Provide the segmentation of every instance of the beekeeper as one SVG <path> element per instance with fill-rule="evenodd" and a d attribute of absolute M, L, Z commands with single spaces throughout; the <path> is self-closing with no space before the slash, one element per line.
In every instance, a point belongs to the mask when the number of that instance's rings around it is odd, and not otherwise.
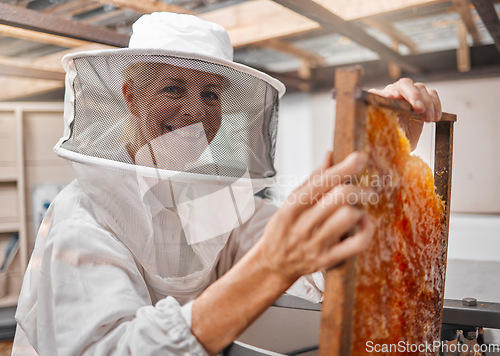
<path fill-rule="evenodd" d="M 363 211 L 330 197 L 347 193 L 362 195 L 356 188 L 341 184 L 336 177 L 347 179 L 363 170 L 367 157 L 354 153 L 336 166 L 330 167 L 331 154 L 306 182 L 291 194 L 279 210 L 266 201 L 254 196 L 256 192 L 272 184 L 275 173 L 273 165 L 279 100 L 285 90 L 281 83 L 265 74 L 232 61 L 232 49 L 226 32 L 219 26 L 189 15 L 155 13 L 141 17 L 135 24 L 129 48 L 71 54 L 62 60 L 66 70 L 65 133 L 54 149 L 56 153 L 71 162 L 77 178 L 54 200 L 41 227 L 23 284 L 16 315 L 18 324 L 13 351 L 15 355 L 205 355 L 220 352 L 228 345 L 285 291 L 316 302 L 320 301 L 323 288 L 322 271 L 362 250 L 373 234 L 373 225 Z M 419 111 L 428 112 L 430 121 L 441 115 L 436 93 L 404 80 L 385 89 L 383 95 L 407 98 Z M 354 228 L 358 226 L 355 234 L 341 241 L 341 237 Z"/>

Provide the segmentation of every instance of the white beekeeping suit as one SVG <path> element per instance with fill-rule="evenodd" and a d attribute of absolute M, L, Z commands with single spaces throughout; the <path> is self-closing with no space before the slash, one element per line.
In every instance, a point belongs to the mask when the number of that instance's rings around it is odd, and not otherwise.
<path fill-rule="evenodd" d="M 42 225 L 24 281 L 16 315 L 18 325 L 13 353 L 17 355 L 205 355 L 205 351 L 191 332 L 191 302 L 209 285 L 228 270 L 258 239 L 275 208 L 253 194 L 272 183 L 275 172 L 273 165 L 279 99 L 284 93 L 283 84 L 267 75 L 232 61 L 232 49 L 226 32 L 219 26 L 188 15 L 156 13 L 142 17 L 134 26 L 129 48 L 71 54 L 63 59 L 66 72 L 65 133 L 54 149 L 58 155 L 71 161 L 77 178 L 54 201 Z M 321 294 L 310 277 L 298 281 L 292 289 L 310 300 L 319 301 Z"/>

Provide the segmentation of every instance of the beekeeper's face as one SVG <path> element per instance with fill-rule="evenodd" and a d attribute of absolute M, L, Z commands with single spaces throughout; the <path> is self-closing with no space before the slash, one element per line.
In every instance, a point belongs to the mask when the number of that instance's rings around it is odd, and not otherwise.
<path fill-rule="evenodd" d="M 165 64 L 154 64 L 152 68 L 154 75 L 149 74 L 149 79 L 141 81 L 127 80 L 123 86 L 123 93 L 130 111 L 136 120 L 133 147 L 133 151 L 137 152 L 143 146 L 162 136 L 168 137 L 170 149 L 174 146 L 177 154 L 189 155 L 189 160 L 194 160 L 215 136 L 221 124 L 221 96 L 224 84 L 224 78 L 218 75 L 187 68 L 182 68 Z"/>

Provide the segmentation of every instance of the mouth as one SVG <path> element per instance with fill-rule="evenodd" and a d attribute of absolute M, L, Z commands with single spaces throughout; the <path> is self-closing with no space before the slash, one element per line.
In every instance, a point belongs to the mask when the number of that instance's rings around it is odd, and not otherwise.
<path fill-rule="evenodd" d="M 178 128 L 175 129 L 174 127 L 170 125 L 166 125 L 165 128 L 164 133 L 172 132 L 178 136 L 185 139 L 191 139 L 193 140 L 201 138 L 204 131 L 203 126 L 200 124 L 192 124 L 194 125 L 185 126 Z"/>

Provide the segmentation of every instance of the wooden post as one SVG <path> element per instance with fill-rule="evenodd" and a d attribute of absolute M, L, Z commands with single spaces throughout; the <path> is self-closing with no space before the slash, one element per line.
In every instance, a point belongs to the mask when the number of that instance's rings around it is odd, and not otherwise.
<path fill-rule="evenodd" d="M 440 121 L 435 124 L 435 146 L 434 169 L 434 178 L 436 189 L 436 193 L 441 196 L 443 201 L 446 203 L 445 210 L 445 214 L 443 218 L 443 240 L 444 246 L 443 251 L 443 262 L 446 266 L 447 256 L 447 251 L 449 231 L 451 196 L 452 174 L 453 146 L 454 131 L 453 128 L 454 121 Z M 441 302 L 442 307 L 444 304 L 444 292 Z M 445 285 L 446 273 L 443 277 L 443 285 Z M 442 320 L 442 309 L 440 319 Z M 456 115 L 454 119 L 456 120 Z"/>
<path fill-rule="evenodd" d="M 355 271 L 356 257 L 346 261 L 341 265 L 327 272 L 321 324 L 319 356 L 349 355 L 351 343 L 355 285 Z M 333 162 L 336 165 L 352 152 L 360 148 L 363 143 L 363 136 L 365 131 L 366 107 L 365 103 L 356 99 L 361 93 L 361 80 L 362 72 L 361 67 L 357 66 L 337 70 L 335 76 L 335 91 L 337 99 Z"/>
<path fill-rule="evenodd" d="M 457 34 L 459 42 L 459 46 L 457 49 L 457 68 L 459 72 L 466 72 L 470 71 L 471 67 L 470 58 L 470 50 L 467 41 L 467 29 L 463 23 L 458 23 Z"/>

